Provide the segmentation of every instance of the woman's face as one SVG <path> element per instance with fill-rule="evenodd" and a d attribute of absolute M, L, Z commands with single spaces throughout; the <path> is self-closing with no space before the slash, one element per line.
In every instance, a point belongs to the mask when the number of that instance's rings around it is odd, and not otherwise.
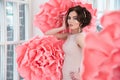
<path fill-rule="evenodd" d="M 79 29 L 80 27 L 80 23 L 77 19 L 77 13 L 74 11 L 73 11 L 69 13 L 67 22 L 68 22 L 69 29 L 74 30 L 75 29 Z"/>

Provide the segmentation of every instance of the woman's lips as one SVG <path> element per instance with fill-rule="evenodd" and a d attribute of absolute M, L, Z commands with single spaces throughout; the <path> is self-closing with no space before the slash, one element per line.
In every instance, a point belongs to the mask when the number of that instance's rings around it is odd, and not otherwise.
<path fill-rule="evenodd" d="M 74 25 L 70 24 L 69 23 L 69 27 L 72 27 Z"/>

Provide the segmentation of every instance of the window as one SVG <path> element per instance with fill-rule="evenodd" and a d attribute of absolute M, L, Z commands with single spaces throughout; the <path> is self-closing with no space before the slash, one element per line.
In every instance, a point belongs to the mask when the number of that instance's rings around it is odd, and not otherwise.
<path fill-rule="evenodd" d="M 97 5 L 93 7 L 97 8 L 98 11 L 97 16 L 98 14 L 98 19 L 100 19 L 104 12 L 118 10 L 120 10 L 120 0 L 99 0 L 101 1 L 97 0 L 95 4 L 93 5 Z M 94 1 L 95 1 L 96 0 L 94 0 Z"/>
<path fill-rule="evenodd" d="M 28 37 L 31 36 L 29 31 L 31 27 L 32 26 L 28 23 L 31 23 L 30 16 L 29 18 L 30 14 L 30 7 L 31 5 L 29 0 L 0 0 L 0 9 L 1 7 L 0 12 L 1 16 L 0 17 L 0 80 L 22 80 L 23 78 L 19 76 L 18 72 L 17 71 L 16 57 L 15 48 L 18 44 L 20 44 L 26 40 L 30 38 Z"/>
<path fill-rule="evenodd" d="M 90 3 L 92 3 L 94 8 L 97 8 L 97 21 L 96 22 L 97 26 L 97 30 L 100 31 L 102 29 L 100 23 L 100 21 L 99 21 L 101 17 L 105 12 L 109 11 L 120 10 L 120 0 L 86 0 Z"/>

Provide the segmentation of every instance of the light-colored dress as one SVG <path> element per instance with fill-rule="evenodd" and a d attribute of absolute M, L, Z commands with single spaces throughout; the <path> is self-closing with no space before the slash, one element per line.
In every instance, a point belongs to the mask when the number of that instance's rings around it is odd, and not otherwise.
<path fill-rule="evenodd" d="M 73 35 L 69 35 L 66 41 L 63 46 L 63 50 L 65 54 L 64 64 L 63 67 L 62 71 L 63 75 L 63 79 L 61 80 L 72 80 L 70 76 L 70 73 L 73 72 L 78 72 L 80 68 L 81 61 L 82 57 L 81 48 L 77 45 L 76 40 L 76 36 L 79 34 L 75 34 Z"/>

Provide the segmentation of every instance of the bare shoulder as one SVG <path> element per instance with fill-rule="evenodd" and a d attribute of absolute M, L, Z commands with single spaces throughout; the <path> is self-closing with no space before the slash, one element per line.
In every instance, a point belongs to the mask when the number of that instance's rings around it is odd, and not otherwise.
<path fill-rule="evenodd" d="M 76 41 L 77 43 L 80 47 L 84 47 L 85 34 L 86 33 L 79 33 L 76 37 Z"/>

